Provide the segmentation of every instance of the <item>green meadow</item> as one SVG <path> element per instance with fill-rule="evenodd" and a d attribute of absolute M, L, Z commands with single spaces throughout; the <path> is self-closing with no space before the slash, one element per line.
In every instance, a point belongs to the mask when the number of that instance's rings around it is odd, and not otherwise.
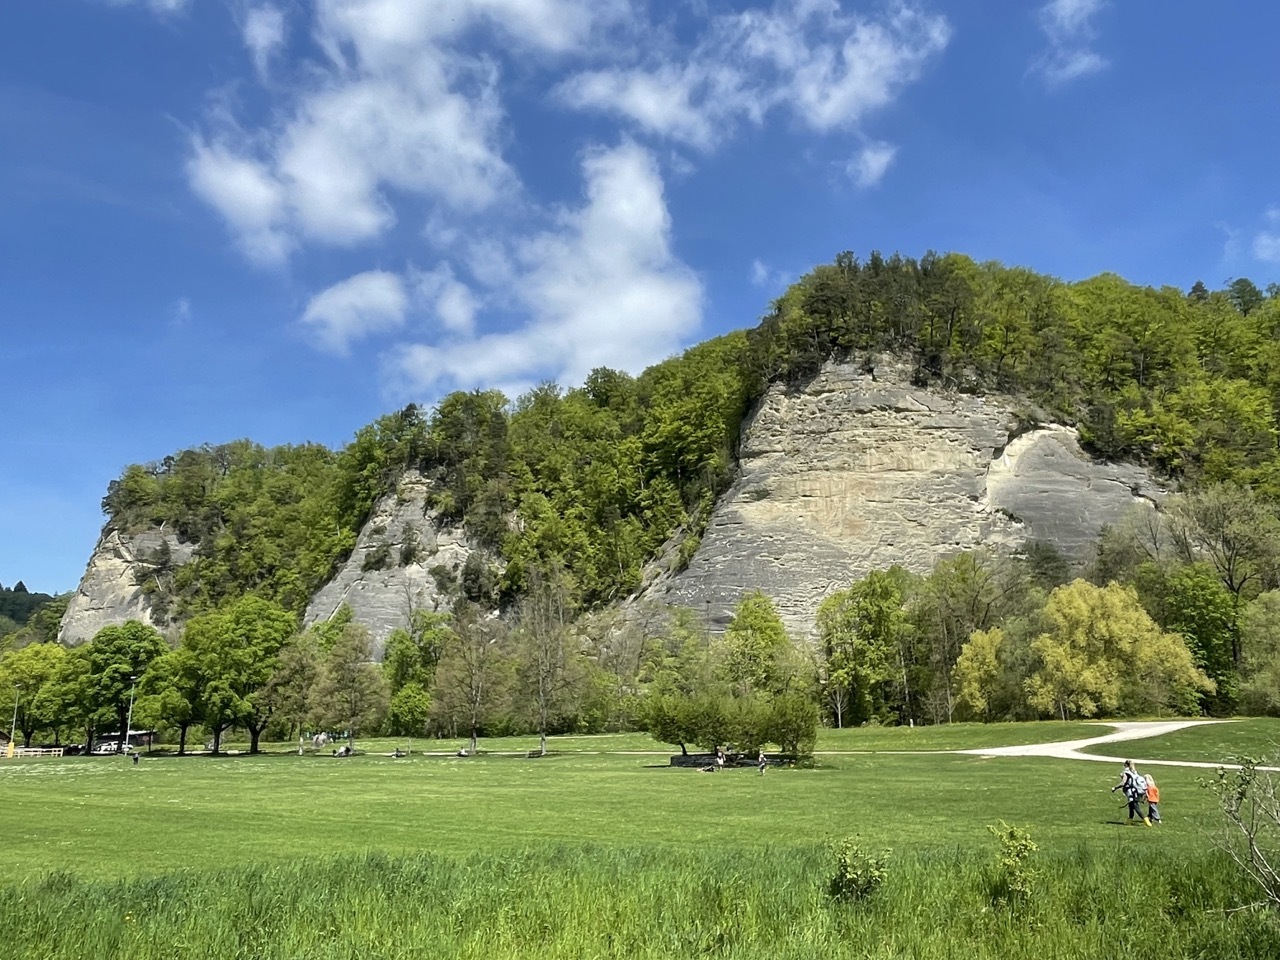
<path fill-rule="evenodd" d="M 366 741 L 364 754 L 345 760 L 277 745 L 264 757 L 146 756 L 137 766 L 119 757 L 12 760 L 0 764 L 6 826 L 0 877 L 7 929 L 0 956 L 54 960 L 76 957 L 328 958 L 698 956 L 1113 957 L 1128 944 L 1146 956 L 1264 957 L 1280 955 L 1280 927 L 1266 911 L 1238 910 L 1257 896 L 1210 841 L 1221 821 L 1200 769 L 1162 769 L 1164 825 L 1155 829 L 1125 824 L 1112 765 L 1034 758 L 954 755 L 930 751 L 1070 739 L 1108 732 L 1093 724 L 1047 724 L 826 731 L 810 768 L 730 769 L 712 775 L 668 766 L 666 748 L 637 736 L 553 738 L 550 757 L 528 758 L 532 738 L 482 742 L 482 755 L 457 759 L 451 742 L 418 742 L 407 758 L 386 755 L 403 741 Z M 1199 759 L 1216 746 L 1241 754 L 1280 732 L 1277 721 L 1251 721 L 1185 731 L 1123 746 L 1135 756 Z M 887 852 L 884 883 L 863 903 L 836 903 L 825 892 L 834 865 L 828 843 L 854 834 L 868 853 Z M 987 828 L 1002 821 L 1026 830 L 1040 848 L 1027 859 L 1035 881 L 1024 903 L 999 902 L 999 842 Z"/>

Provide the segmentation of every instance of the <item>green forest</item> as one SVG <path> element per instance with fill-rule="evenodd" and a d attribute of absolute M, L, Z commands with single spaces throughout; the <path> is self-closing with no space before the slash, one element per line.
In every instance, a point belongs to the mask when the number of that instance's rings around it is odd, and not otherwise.
<path fill-rule="evenodd" d="M 51 595 L 30 591 L 20 579 L 9 589 L 0 584 L 0 644 L 4 644 L 9 636 L 18 634 L 18 640 L 28 637 L 35 639 L 52 639 L 57 637 L 57 622 L 65 610 L 66 602 L 54 603 L 58 599 Z M 48 622 L 52 615 L 53 619 L 51 631 Z M 54 609 L 46 610 L 52 604 Z"/>
<path fill-rule="evenodd" d="M 78 696 L 79 728 L 124 721 L 121 678 L 145 675 L 143 712 L 178 731 L 197 726 L 215 741 L 227 727 L 282 733 L 323 725 L 397 732 L 565 731 L 645 726 L 671 743 L 782 743 L 801 751 L 809 725 L 1201 712 L 1280 711 L 1280 448 L 1280 290 L 1237 278 L 1221 290 L 1140 287 L 1110 273 L 1077 283 L 956 254 L 859 258 L 844 252 L 788 288 L 755 327 L 706 341 L 635 376 L 601 367 L 574 388 L 546 383 L 513 400 L 495 391 L 454 392 L 429 411 L 412 405 L 365 426 L 338 452 L 313 444 L 266 448 L 247 440 L 189 450 L 123 471 L 101 502 L 109 526 L 124 530 L 164 527 L 195 548 L 185 564 L 160 549 L 140 579 L 159 621 L 173 625 L 174 649 L 153 631 L 94 666 L 96 639 L 44 673 L 61 679 L 60 710 L 33 711 L 28 735 Z M 973 552 L 948 559 L 926 574 L 879 570 L 829 598 L 819 613 L 816 652 L 786 636 L 768 600 L 747 592 L 723 637 L 677 610 L 656 639 L 614 622 L 613 605 L 637 591 L 647 563 L 687 564 L 716 500 L 732 480 L 742 420 L 767 388 L 799 386 L 831 360 L 873 366 L 884 353 L 910 361 L 914 383 L 939 390 L 1013 395 L 1027 424 L 1052 420 L 1076 425 L 1091 454 L 1145 464 L 1178 490 L 1162 510 L 1105 532 L 1092 565 L 1071 570 L 1050 544 L 1032 544 L 1017 558 Z M 368 635 L 342 617 L 302 635 L 297 626 L 309 599 L 350 553 L 365 519 L 408 469 L 432 480 L 431 506 L 442 522 L 461 522 L 476 545 L 450 612 L 427 615 L 393 638 L 381 667 L 367 669 Z M 490 694 L 480 705 L 466 694 L 481 675 Z M 88 692 L 105 670 L 117 678 L 97 693 Z M 325 696 L 347 704 L 334 715 Z"/>

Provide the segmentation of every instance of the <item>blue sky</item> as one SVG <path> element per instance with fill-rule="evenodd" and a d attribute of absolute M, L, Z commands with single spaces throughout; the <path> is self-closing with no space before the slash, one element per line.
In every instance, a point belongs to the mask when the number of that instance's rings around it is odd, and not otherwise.
<path fill-rule="evenodd" d="M 411 400 L 429 403 L 451 389 L 497 386 L 512 394 L 545 378 L 574 386 L 595 365 L 638 370 L 701 339 L 754 323 L 788 281 L 839 252 L 954 250 L 1076 280 L 1110 269 L 1140 284 L 1221 287 L 1232 277 L 1280 282 L 1280 72 L 1274 60 L 1280 5 L 1179 0 L 1087 0 L 885 3 L 820 0 L 0 0 L 0 320 L 5 406 L 0 435 L 0 583 L 51 592 L 74 589 L 101 528 L 100 499 L 122 468 L 206 442 L 345 443 L 361 425 Z"/>

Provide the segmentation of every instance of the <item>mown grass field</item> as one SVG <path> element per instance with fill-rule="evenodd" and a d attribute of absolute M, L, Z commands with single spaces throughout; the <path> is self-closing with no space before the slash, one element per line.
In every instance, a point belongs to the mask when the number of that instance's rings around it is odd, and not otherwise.
<path fill-rule="evenodd" d="M 535 740 L 488 741 L 491 753 L 472 758 L 416 754 L 396 759 L 374 752 L 348 759 L 282 752 L 260 757 L 147 757 L 137 766 L 117 757 L 15 760 L 0 764 L 0 791 L 6 816 L 0 887 L 11 921 L 0 955 L 58 960 L 74 957 L 334 957 L 849 956 L 956 956 L 1113 957 L 1126 942 L 1149 956 L 1264 957 L 1280 955 L 1280 928 L 1268 915 L 1232 909 L 1255 898 L 1208 841 L 1220 823 L 1212 795 L 1198 783 L 1205 771 L 1165 768 L 1162 779 L 1164 827 L 1126 826 L 1110 765 L 1033 758 L 960 756 L 927 752 L 1105 734 L 1105 728 L 1044 724 L 912 731 L 864 730 L 825 733 L 813 769 L 733 769 L 711 775 L 668 767 L 662 746 L 630 737 L 557 739 L 547 759 L 522 756 Z M 1038 844 L 1036 896 L 1017 912 L 992 904 L 989 883 L 999 847 L 987 827 L 1002 820 L 1025 828 Z M 825 843 L 855 833 L 869 851 L 891 850 L 885 886 L 864 905 L 832 905 L 823 889 L 831 867 Z M 1181 733 L 1124 746 L 1136 756 L 1176 744 Z M 1246 744 L 1267 734 L 1267 723 L 1190 731 L 1239 729 Z M 362 745 L 389 752 L 394 740 Z"/>

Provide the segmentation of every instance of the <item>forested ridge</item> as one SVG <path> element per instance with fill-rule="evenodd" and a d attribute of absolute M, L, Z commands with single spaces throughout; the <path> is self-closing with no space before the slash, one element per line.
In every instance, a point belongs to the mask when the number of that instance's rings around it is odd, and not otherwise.
<path fill-rule="evenodd" d="M 184 618 L 249 592 L 298 612 L 350 551 L 372 506 L 411 467 L 438 482 L 433 505 L 444 519 L 464 522 L 471 536 L 507 561 L 501 596 L 511 601 L 526 589 L 528 568 L 555 562 L 570 573 L 576 602 L 589 607 L 627 595 L 639 585 L 642 567 L 679 527 L 691 527 L 684 559 L 697 547 L 697 531 L 731 478 L 739 430 L 746 412 L 772 382 L 801 383 L 830 359 L 868 363 L 884 352 L 910 359 L 917 383 L 951 390 L 1004 392 L 1025 398 L 1027 419 L 1050 418 L 1079 425 L 1084 446 L 1102 458 L 1142 461 L 1180 484 L 1235 482 L 1271 498 L 1280 495 L 1276 420 L 1280 405 L 1280 290 L 1237 279 L 1221 290 L 1138 287 L 1108 273 L 1076 284 L 955 254 L 859 259 L 845 252 L 792 285 L 755 328 L 709 340 L 638 375 L 597 368 L 579 388 L 544 384 L 513 401 L 494 391 L 454 392 L 429 412 L 412 405 L 366 426 L 339 452 L 311 444 L 266 449 L 248 440 L 184 451 L 155 464 L 129 466 L 102 501 L 111 526 L 165 525 L 198 546 L 193 561 L 174 570 L 162 556 L 148 584 L 162 610 Z"/>
<path fill-rule="evenodd" d="M 1280 404 L 1280 291 L 1237 279 L 1220 291 L 1139 288 L 1111 274 L 1073 283 L 956 255 L 857 259 L 845 253 L 793 284 L 755 328 L 712 339 L 635 376 L 600 368 L 571 390 L 547 383 L 512 401 L 495 391 L 454 392 L 429 411 L 412 405 L 367 425 L 339 452 L 312 444 L 267 449 L 248 440 L 184 451 L 155 464 L 129 466 L 102 500 L 110 529 L 166 529 L 195 550 L 187 561 L 165 545 L 137 566 L 158 620 L 174 624 L 176 644 L 138 622 L 108 628 L 70 652 L 33 634 L 0 657 L 0 678 L 28 692 L 14 708 L 24 737 L 123 725 L 137 679 L 140 716 L 179 734 L 196 727 L 216 743 L 228 728 L 290 735 L 319 727 L 409 734 L 646 728 L 667 742 L 806 750 L 820 716 L 829 724 L 1280 710 L 1280 484 L 1276 419 Z M 1050 544 L 1031 543 L 1016 557 L 979 551 L 948 557 L 922 576 L 898 568 L 874 571 L 821 604 L 812 645 L 787 635 L 769 599 L 748 588 L 720 638 L 693 612 L 667 611 L 653 631 L 609 621 L 612 602 L 632 594 L 665 543 L 680 544 L 666 563 L 687 563 L 716 500 L 732 480 L 739 432 L 749 408 L 772 384 L 799 385 L 833 359 L 874 369 L 885 354 L 908 363 L 917 384 L 946 391 L 999 392 L 1019 398 L 1023 419 L 1073 422 L 1094 455 L 1145 462 L 1181 491 L 1102 535 L 1093 563 L 1073 571 Z M 343 607 L 333 619 L 299 631 L 305 604 L 350 553 L 372 508 L 411 469 L 428 477 L 438 522 L 461 522 L 475 543 L 450 610 L 415 612 L 374 665 L 369 634 Z M 408 543 L 388 563 L 419 560 Z"/>

